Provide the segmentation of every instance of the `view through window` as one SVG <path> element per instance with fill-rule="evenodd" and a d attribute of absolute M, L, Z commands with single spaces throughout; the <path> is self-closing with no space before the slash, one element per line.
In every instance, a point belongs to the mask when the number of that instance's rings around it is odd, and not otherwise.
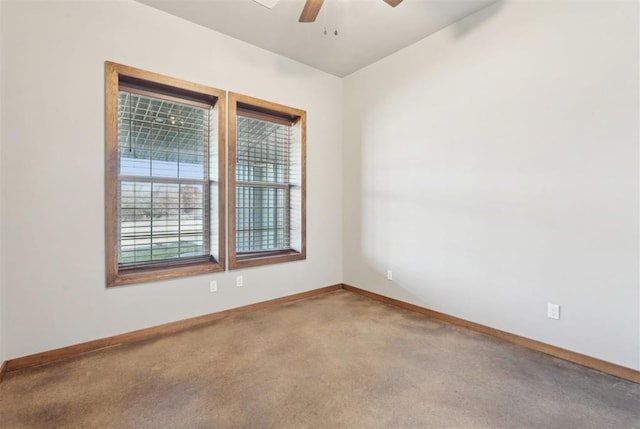
<path fill-rule="evenodd" d="M 289 216 L 290 202 L 289 187 L 289 150 L 291 135 L 290 126 L 238 115 L 237 126 L 236 200 L 236 249 L 238 253 L 289 249 L 290 245 Z"/>
<path fill-rule="evenodd" d="M 212 115 L 210 109 L 138 94 L 121 89 L 119 93 L 120 211 L 120 264 L 126 264 L 209 255 L 210 239 L 208 232 L 209 170 L 209 132 Z"/>

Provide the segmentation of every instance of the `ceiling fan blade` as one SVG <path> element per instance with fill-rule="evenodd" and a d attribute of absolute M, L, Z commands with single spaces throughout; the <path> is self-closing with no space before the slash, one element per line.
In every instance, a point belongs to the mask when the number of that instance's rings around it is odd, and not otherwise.
<path fill-rule="evenodd" d="M 306 0 L 305 5 L 299 19 L 299 22 L 314 22 L 324 1 L 325 0 Z"/>
<path fill-rule="evenodd" d="M 403 0 L 384 0 L 386 3 L 393 7 L 395 7 L 399 5 Z"/>

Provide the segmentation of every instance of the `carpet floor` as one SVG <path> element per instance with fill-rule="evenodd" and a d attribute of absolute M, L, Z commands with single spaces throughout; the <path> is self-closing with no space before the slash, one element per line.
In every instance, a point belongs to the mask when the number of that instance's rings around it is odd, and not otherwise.
<path fill-rule="evenodd" d="M 73 359 L 7 374 L 0 386 L 0 428 L 480 428 L 640 428 L 640 386 L 512 344 L 369 299 L 348 291 L 338 291 L 257 311 L 237 314 L 201 327 L 157 339 L 97 351 Z"/>

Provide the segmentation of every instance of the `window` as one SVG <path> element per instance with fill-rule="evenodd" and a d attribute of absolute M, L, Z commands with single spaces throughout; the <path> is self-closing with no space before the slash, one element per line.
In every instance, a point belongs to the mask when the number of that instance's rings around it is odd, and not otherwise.
<path fill-rule="evenodd" d="M 306 258 L 305 210 L 305 163 L 306 115 L 304 111 L 237 94 L 229 93 L 229 252 L 231 269 L 304 259 Z"/>
<path fill-rule="evenodd" d="M 109 286 L 220 271 L 224 270 L 224 216 L 220 208 L 224 206 L 224 155 L 225 95 L 223 91 L 121 65 L 106 62 L 106 221 L 107 285 Z"/>

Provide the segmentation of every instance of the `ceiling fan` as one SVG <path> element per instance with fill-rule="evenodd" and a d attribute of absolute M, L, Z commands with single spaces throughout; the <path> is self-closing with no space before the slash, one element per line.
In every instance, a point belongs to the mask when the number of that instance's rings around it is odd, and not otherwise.
<path fill-rule="evenodd" d="M 299 22 L 304 23 L 314 22 L 323 4 L 324 0 L 306 0 L 304 7 L 299 19 Z M 268 8 L 272 8 L 281 0 L 253 0 L 256 2 Z M 394 7 L 398 6 L 403 0 L 382 0 L 391 6 Z"/>
<path fill-rule="evenodd" d="M 324 0 L 306 0 L 305 5 L 298 21 L 302 23 L 314 22 L 323 4 Z M 404 0 L 382 0 L 394 8 Z"/>

